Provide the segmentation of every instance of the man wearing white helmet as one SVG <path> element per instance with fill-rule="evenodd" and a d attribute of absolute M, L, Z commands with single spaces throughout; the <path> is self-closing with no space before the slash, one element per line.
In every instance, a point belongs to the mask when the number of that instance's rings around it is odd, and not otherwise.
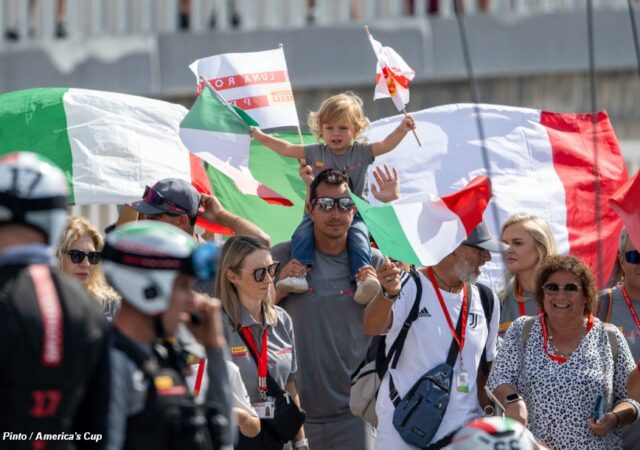
<path fill-rule="evenodd" d="M 0 159 L 0 362 L 0 428 L 3 432 L 2 447 L 49 450 L 80 448 L 102 448 L 106 438 L 106 407 L 104 399 L 109 393 L 106 335 L 107 323 L 81 285 L 52 268 L 52 257 L 67 221 L 67 183 L 63 172 L 48 161 L 33 153 L 21 152 L 6 155 Z M 44 434 L 58 436 L 58 440 L 43 439 Z M 81 439 L 68 441 L 78 435 Z"/>
<path fill-rule="evenodd" d="M 114 328 L 111 351 L 111 382 L 112 390 L 109 409 L 109 449 L 218 449 L 227 443 L 230 411 L 229 384 L 223 353 L 225 343 L 221 327 L 219 302 L 193 293 L 193 285 L 196 278 L 204 279 L 212 277 L 218 249 L 212 244 L 197 247 L 192 237 L 174 226 L 160 222 L 142 221 L 127 224 L 108 235 L 103 249 L 104 271 L 109 283 L 122 295 L 122 307 L 113 322 Z M 159 342 L 160 338 L 174 335 L 180 323 L 186 323 L 191 333 L 204 346 L 208 363 L 207 370 L 211 382 L 203 404 L 197 405 L 187 386 L 185 378 L 186 364 L 178 350 Z M 198 313 L 200 320 L 196 323 L 188 322 L 188 312 Z"/>

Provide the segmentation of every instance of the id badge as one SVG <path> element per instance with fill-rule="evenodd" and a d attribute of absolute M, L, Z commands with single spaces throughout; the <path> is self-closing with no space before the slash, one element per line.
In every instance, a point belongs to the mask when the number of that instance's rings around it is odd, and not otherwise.
<path fill-rule="evenodd" d="M 268 397 L 265 401 L 255 403 L 252 405 L 258 415 L 260 419 L 273 419 L 275 415 L 275 403 L 272 398 Z"/>
<path fill-rule="evenodd" d="M 458 374 L 456 378 L 457 383 L 457 391 L 461 393 L 469 393 L 470 388 L 469 387 L 469 377 L 468 372 L 467 372 L 463 370 L 458 373 Z"/>

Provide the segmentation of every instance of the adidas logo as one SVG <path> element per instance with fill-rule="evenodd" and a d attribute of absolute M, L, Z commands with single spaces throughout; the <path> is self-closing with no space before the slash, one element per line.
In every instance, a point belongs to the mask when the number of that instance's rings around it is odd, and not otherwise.
<path fill-rule="evenodd" d="M 431 315 L 426 307 L 423 307 L 418 313 L 418 317 L 431 317 Z"/>

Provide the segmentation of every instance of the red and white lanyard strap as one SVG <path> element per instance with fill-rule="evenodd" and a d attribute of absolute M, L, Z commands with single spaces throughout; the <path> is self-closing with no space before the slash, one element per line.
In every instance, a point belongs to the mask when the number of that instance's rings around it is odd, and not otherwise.
<path fill-rule="evenodd" d="M 55 286 L 53 281 L 49 267 L 43 264 L 35 264 L 28 267 L 30 276 L 33 282 L 37 299 L 42 322 L 42 334 L 43 344 L 41 358 L 41 364 L 45 366 L 51 366 L 56 367 L 61 365 L 63 358 L 63 335 L 64 319 L 62 310 Z"/>
<path fill-rule="evenodd" d="M 640 331 L 640 320 L 632 304 L 631 300 L 625 287 L 623 286 L 622 285 L 621 291 L 626 304 L 635 323 L 638 330 Z"/>
<path fill-rule="evenodd" d="M 268 342 L 268 331 L 267 327 L 263 328 L 261 343 L 262 344 L 260 353 L 257 351 L 257 347 L 251 331 L 251 326 L 241 327 L 241 331 L 244 337 L 251 349 L 253 353 L 257 358 L 256 362 L 258 371 L 258 390 L 261 395 L 266 397 L 267 389 L 268 361 L 268 354 L 267 350 Z"/>
<path fill-rule="evenodd" d="M 540 314 L 540 318 L 543 337 L 543 350 L 545 355 L 555 362 L 561 363 L 565 363 L 569 358 L 562 356 L 548 353 L 548 344 L 549 338 L 546 325 L 544 314 Z M 592 313 L 589 313 L 587 325 L 585 334 L 588 334 L 592 328 L 594 323 L 594 318 Z"/>
<path fill-rule="evenodd" d="M 427 273 L 436 293 L 438 299 L 450 330 L 458 346 L 461 356 L 465 341 L 465 334 L 468 312 L 467 286 L 465 282 L 462 287 L 463 295 L 463 300 L 461 312 L 462 316 L 462 324 L 460 334 L 460 336 L 457 335 L 455 327 L 452 321 L 434 275 L 432 268 L 428 267 Z"/>

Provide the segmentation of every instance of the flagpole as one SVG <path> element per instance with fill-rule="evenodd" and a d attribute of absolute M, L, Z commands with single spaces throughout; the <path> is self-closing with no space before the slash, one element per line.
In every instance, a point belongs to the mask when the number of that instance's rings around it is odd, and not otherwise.
<path fill-rule="evenodd" d="M 415 128 L 413 128 L 412 131 L 415 138 L 417 142 L 420 147 L 422 146 L 417 134 Z M 403 107 L 402 112 L 404 113 L 405 117 L 409 117 L 408 112 L 407 114 L 406 108 Z"/>
<path fill-rule="evenodd" d="M 415 129 L 412 129 L 412 132 L 417 142 L 420 147 L 422 146 Z M 364 30 L 368 38 L 371 36 L 370 33 L 369 29 L 367 25 L 364 25 Z M 409 117 L 405 107 L 403 107 L 401 111 L 404 115 L 405 117 Z M 377 56 L 376 54 L 376 59 L 378 59 Z"/>
<path fill-rule="evenodd" d="M 299 139 L 299 144 L 304 145 L 303 137 L 302 136 L 301 129 L 299 121 L 299 118 L 297 118 L 297 131 Z M 298 158 L 298 161 L 301 166 L 306 163 L 304 159 L 302 158 L 303 159 Z M 284 55 L 283 44 L 281 41 L 279 44 L 278 42 L 278 46 L 282 51 Z M 297 114 L 297 107 L 296 109 L 296 116 Z M 294 106 L 295 104 L 295 99 L 294 101 Z M 293 93 L 292 91 L 292 95 L 293 97 Z"/>

